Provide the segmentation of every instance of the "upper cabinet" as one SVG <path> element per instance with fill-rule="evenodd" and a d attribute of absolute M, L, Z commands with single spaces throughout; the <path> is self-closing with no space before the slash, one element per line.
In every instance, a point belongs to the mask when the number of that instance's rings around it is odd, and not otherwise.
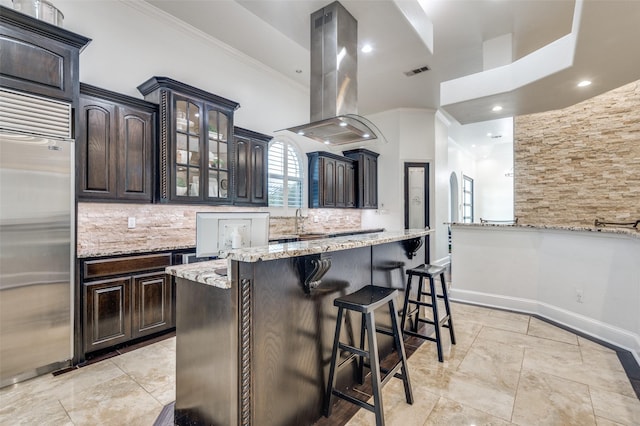
<path fill-rule="evenodd" d="M 21 91 L 69 101 L 75 104 L 78 96 L 79 53 L 91 40 L 87 38 L 6 7 L 0 7 L 0 86 Z"/>
<path fill-rule="evenodd" d="M 343 155 L 354 160 L 356 165 L 356 169 L 355 173 L 356 177 L 356 204 L 358 208 L 369 209 L 378 209 L 378 184 L 377 159 L 380 154 L 364 149 L 354 149 L 356 150 L 344 151 Z"/>
<path fill-rule="evenodd" d="M 259 206 L 268 206 L 268 144 L 272 137 L 245 129 L 235 127 L 234 130 L 235 152 L 235 197 L 234 204 L 238 205 Z"/>
<path fill-rule="evenodd" d="M 326 152 L 311 152 L 307 154 L 309 161 L 309 208 L 355 208 L 355 177 L 354 162 L 350 159 Z"/>
<path fill-rule="evenodd" d="M 80 84 L 79 125 L 77 135 L 77 159 L 78 171 L 77 192 L 79 200 L 110 200 L 144 202 L 152 202 L 154 190 L 155 137 L 157 106 L 148 102 L 84 84 Z"/>
<path fill-rule="evenodd" d="M 170 202 L 204 204 L 230 204 L 233 200 L 234 179 L 232 166 L 234 157 L 233 130 L 233 113 L 239 107 L 238 103 L 204 91 L 166 77 L 153 77 L 137 87 L 147 100 L 159 104 L 159 139 L 158 156 L 159 202 Z"/>

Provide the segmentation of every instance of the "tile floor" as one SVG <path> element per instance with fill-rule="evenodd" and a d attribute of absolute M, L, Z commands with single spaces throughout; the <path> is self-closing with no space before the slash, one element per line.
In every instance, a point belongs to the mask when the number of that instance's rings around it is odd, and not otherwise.
<path fill-rule="evenodd" d="M 445 363 L 438 363 L 434 344 L 427 342 L 419 347 L 409 360 L 415 404 L 406 405 L 401 380 L 392 380 L 383 389 L 386 425 L 416 425 L 640 425 L 640 402 L 615 352 L 607 348 L 530 316 L 454 303 L 452 307 L 458 345 L 445 344 Z M 46 375 L 0 390 L 0 425 L 153 425 L 164 406 L 175 400 L 175 337 L 56 376 Z M 349 422 L 350 426 L 373 425 L 373 414 L 361 409 Z"/>

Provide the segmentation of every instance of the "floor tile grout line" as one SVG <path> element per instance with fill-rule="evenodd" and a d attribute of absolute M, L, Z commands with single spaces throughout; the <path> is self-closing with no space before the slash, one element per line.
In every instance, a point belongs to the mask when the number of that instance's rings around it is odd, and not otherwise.
<path fill-rule="evenodd" d="M 60 406 L 64 411 L 70 422 L 74 425 L 76 424 L 71 417 L 70 413 L 68 411 L 62 402 L 59 398 L 56 398 L 57 401 Z"/>

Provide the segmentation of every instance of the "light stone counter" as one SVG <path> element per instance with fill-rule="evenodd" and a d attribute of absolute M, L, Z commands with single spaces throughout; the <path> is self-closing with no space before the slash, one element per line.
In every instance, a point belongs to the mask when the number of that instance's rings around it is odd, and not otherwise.
<path fill-rule="evenodd" d="M 569 226 L 547 225 L 496 224 L 488 223 L 459 223 L 455 222 L 449 224 L 453 226 L 475 228 L 491 228 L 506 229 L 510 228 L 519 229 L 546 230 L 567 231 L 586 232 L 625 235 L 640 239 L 640 230 L 634 228 L 614 227 L 609 226 L 605 227 L 587 227 Z"/>
<path fill-rule="evenodd" d="M 248 262 L 256 262 L 288 258 L 352 249 L 422 237 L 433 232 L 433 230 L 423 229 L 413 229 L 401 231 L 388 231 L 376 233 L 362 234 L 287 243 L 275 244 L 250 248 L 230 250 L 219 254 L 221 259 L 182 265 L 174 265 L 166 268 L 166 273 L 174 276 L 183 278 L 200 283 L 227 289 L 231 287 L 230 276 L 222 276 L 215 273 L 214 269 L 229 267 L 231 261 Z"/>

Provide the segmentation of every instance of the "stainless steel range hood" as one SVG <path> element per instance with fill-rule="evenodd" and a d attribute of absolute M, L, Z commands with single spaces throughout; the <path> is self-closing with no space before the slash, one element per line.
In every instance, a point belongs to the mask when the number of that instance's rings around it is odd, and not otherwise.
<path fill-rule="evenodd" d="M 310 123 L 285 129 L 318 141 L 333 145 L 338 145 L 378 139 L 382 135 L 369 120 L 357 115 L 357 20 L 337 1 L 311 14 L 310 79 Z"/>

